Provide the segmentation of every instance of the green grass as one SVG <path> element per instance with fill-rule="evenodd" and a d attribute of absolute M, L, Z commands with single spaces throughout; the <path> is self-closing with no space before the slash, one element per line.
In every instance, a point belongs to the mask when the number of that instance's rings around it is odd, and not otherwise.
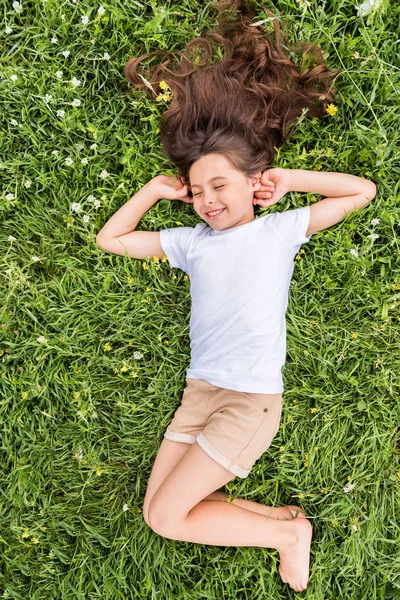
<path fill-rule="evenodd" d="M 165 105 L 137 91 L 133 96 L 122 71 L 127 59 L 158 48 L 177 50 L 215 22 L 209 5 L 190 0 L 179 2 L 108 2 L 103 16 L 92 3 L 22 2 L 23 12 L 17 13 L 10 2 L 2 3 L 3 22 L 0 33 L 1 156 L 0 229 L 1 259 L 1 467 L 0 526 L 1 562 L 0 597 L 18 599 L 225 599 L 392 600 L 400 598 L 399 467 L 399 170 L 400 4 L 386 1 L 378 12 L 360 18 L 351 0 L 311 2 L 303 8 L 299 2 L 278 0 L 274 6 L 286 17 L 293 41 L 311 40 L 322 46 L 328 67 L 343 70 L 337 80 L 337 114 L 317 120 L 300 119 L 288 142 L 277 155 L 275 166 L 350 173 L 373 180 L 378 185 L 375 201 L 333 227 L 315 235 L 297 256 L 287 313 L 287 363 L 284 369 L 284 409 L 280 432 L 245 481 L 237 478 L 225 487 L 232 495 L 279 505 L 297 502 L 306 512 L 314 526 L 309 589 L 298 595 L 279 580 L 277 552 L 260 548 L 202 546 L 158 537 L 143 521 L 142 508 L 148 478 L 164 432 L 180 402 L 189 358 L 189 277 L 164 261 L 141 261 L 108 254 L 95 245 L 95 236 L 109 217 L 154 175 L 175 172 L 161 150 L 158 126 Z M 157 230 L 173 226 L 193 226 L 200 220 L 190 205 L 161 199 L 142 219 L 138 229 Z M 289 193 L 273 210 L 304 206 L 318 199 L 318 195 Z M 356 484 L 352 492 L 343 492 L 349 482 Z M 82 82 L 76 89 L 71 82 L 74 76 Z"/>

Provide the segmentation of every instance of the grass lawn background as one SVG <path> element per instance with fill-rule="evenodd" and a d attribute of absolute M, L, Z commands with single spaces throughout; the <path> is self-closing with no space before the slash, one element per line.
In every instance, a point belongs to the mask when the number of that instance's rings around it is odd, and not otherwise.
<path fill-rule="evenodd" d="M 189 360 L 190 281 L 184 272 L 170 267 L 167 259 L 144 261 L 109 254 L 96 246 L 95 237 L 106 221 L 154 175 L 176 172 L 161 150 L 158 120 L 168 105 L 128 86 L 122 70 L 128 59 L 160 48 L 176 52 L 216 22 L 209 2 L 116 2 L 99 3 L 38 1 L 2 4 L 0 93 L 1 103 L 0 213 L 1 275 L 0 408 L 1 412 L 0 597 L 20 599 L 231 599 L 394 600 L 400 598 L 399 466 L 399 170 L 400 4 L 384 0 L 380 9 L 361 17 L 350 0 L 265 2 L 286 20 L 291 41 L 312 41 L 322 46 L 327 67 L 342 69 L 337 81 L 336 113 L 314 121 L 301 116 L 287 143 L 277 153 L 275 167 L 344 172 L 373 180 L 378 192 L 372 203 L 328 230 L 315 234 L 296 257 L 287 315 L 287 362 L 284 368 L 284 409 L 279 433 L 246 480 L 236 478 L 225 487 L 228 494 L 268 504 L 300 504 L 314 525 L 310 581 L 307 591 L 299 595 L 279 580 L 277 551 L 260 548 L 206 546 L 159 538 L 144 522 L 142 508 L 147 482 L 164 432 L 180 402 Z M 161 199 L 143 218 L 137 228 L 156 231 L 167 227 L 193 226 L 200 221 L 191 205 Z M 269 211 L 301 207 L 321 199 L 318 195 L 289 193 Z M 273 33 L 271 22 L 260 25 Z M 260 21 L 268 15 L 259 7 Z"/>

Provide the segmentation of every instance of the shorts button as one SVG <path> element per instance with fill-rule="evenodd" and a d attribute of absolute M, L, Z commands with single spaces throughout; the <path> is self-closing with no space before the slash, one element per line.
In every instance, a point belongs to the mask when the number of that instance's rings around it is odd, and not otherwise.
<path fill-rule="evenodd" d="M 268 412 L 268 408 L 264 408 L 264 412 Z"/>

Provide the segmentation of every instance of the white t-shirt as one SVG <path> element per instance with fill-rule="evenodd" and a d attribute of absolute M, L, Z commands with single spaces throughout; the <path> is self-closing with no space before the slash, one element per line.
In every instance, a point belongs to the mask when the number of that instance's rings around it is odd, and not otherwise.
<path fill-rule="evenodd" d="M 190 330 L 191 361 L 185 377 L 204 379 L 217 386 L 238 391 L 261 393 L 283 393 L 283 382 L 281 370 L 286 361 L 286 330 L 285 315 L 288 303 L 288 292 L 294 268 L 293 260 L 301 245 L 311 240 L 305 235 L 310 221 L 310 205 L 301 208 L 265 215 L 243 225 L 218 231 L 211 228 L 205 223 L 199 223 L 194 227 L 179 227 L 160 230 L 161 244 L 171 266 L 182 269 L 190 278 L 191 307 Z"/>

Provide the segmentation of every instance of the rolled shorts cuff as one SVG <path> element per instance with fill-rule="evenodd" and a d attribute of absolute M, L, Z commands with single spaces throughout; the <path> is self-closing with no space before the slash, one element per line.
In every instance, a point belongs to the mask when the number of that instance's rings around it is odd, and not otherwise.
<path fill-rule="evenodd" d="M 172 441 L 187 443 L 192 444 L 197 440 L 196 436 L 194 436 L 187 434 L 172 431 L 168 429 L 164 432 L 164 437 Z"/>
<path fill-rule="evenodd" d="M 202 433 L 197 436 L 170 431 L 168 428 L 163 436 L 172 441 L 189 443 L 192 444 L 196 441 L 207 455 L 229 471 L 234 475 L 243 478 L 247 478 L 250 473 L 251 469 L 244 469 L 225 457 L 215 448 L 208 441 Z"/>

